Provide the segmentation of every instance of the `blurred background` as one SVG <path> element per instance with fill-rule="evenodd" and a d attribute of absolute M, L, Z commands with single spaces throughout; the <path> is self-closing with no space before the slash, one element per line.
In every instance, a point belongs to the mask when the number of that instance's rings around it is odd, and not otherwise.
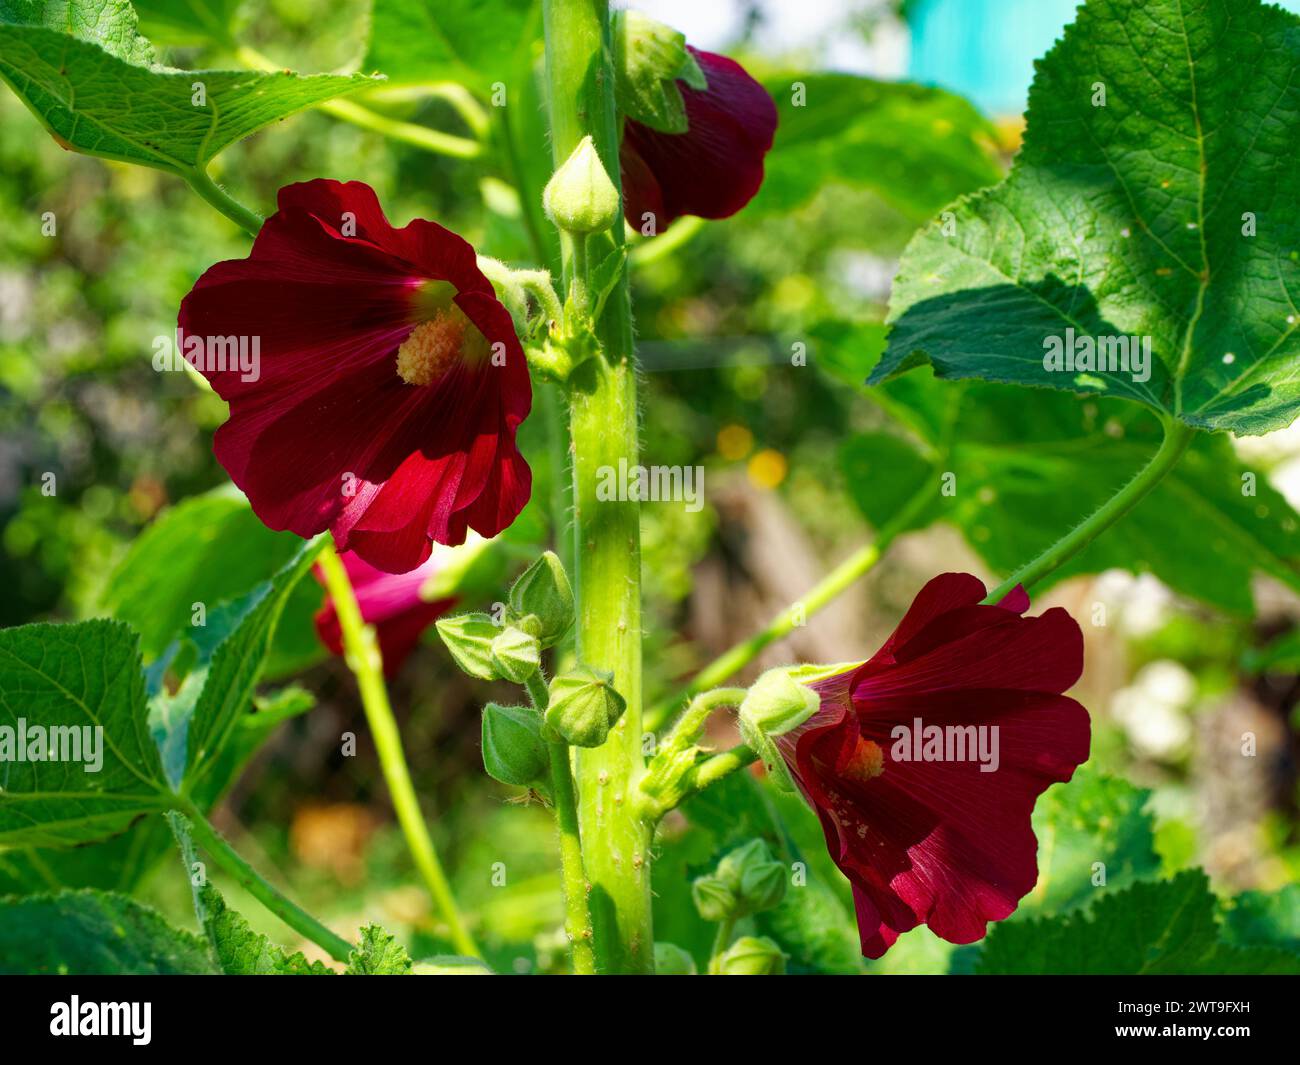
<path fill-rule="evenodd" d="M 644 510 L 648 682 L 655 697 L 761 626 L 871 536 L 933 470 L 957 470 L 959 494 L 935 504 L 866 579 L 750 666 L 867 658 L 929 576 L 950 569 L 996 578 L 1046 544 L 1153 450 L 1155 426 L 1139 411 L 1050 393 L 1024 400 L 994 386 L 935 385 L 923 372 L 871 393 L 860 385 L 880 349 L 891 274 L 910 234 L 955 197 L 996 180 L 1016 150 L 1033 65 L 1072 16 L 1072 0 L 751 0 L 644 0 L 640 8 L 685 32 L 695 46 L 734 54 L 774 88 L 783 120 L 763 193 L 735 219 L 699 227 L 687 219 L 634 252 L 634 300 L 644 374 L 644 461 L 705 467 L 705 506 L 649 505 Z M 184 600 L 221 596 L 237 555 L 252 583 L 283 562 L 292 539 L 264 533 L 230 495 L 209 447 L 224 406 L 185 375 L 152 370 L 153 338 L 172 332 L 179 301 L 212 261 L 246 255 L 247 240 L 169 175 L 64 153 L 6 89 L 0 103 L 0 625 L 80 618 L 147 603 L 150 575 L 130 549 L 141 532 L 194 496 L 212 509 L 164 543 Z M 1187 459 L 1198 480 L 1151 499 L 1034 604 L 1066 606 L 1086 629 L 1088 667 L 1076 694 L 1094 715 L 1094 768 L 1127 780 L 1152 831 L 1159 870 L 1202 864 L 1221 891 L 1275 891 L 1300 879 L 1299 686 L 1300 429 L 1264 438 L 1210 442 Z M 257 867 L 274 871 L 310 909 L 341 925 L 368 917 L 407 932 L 416 957 L 446 948 L 392 818 L 350 675 L 318 645 L 311 625 L 320 587 L 304 580 L 285 615 L 265 699 L 298 701 L 222 802 L 215 820 Z M 498 967 L 527 973 L 560 964 L 559 897 L 550 814 L 482 773 L 477 709 L 489 693 L 457 672 L 431 632 L 392 683 L 416 784 L 461 900 Z M 244 201 L 268 211 L 279 185 L 316 176 L 368 181 L 395 222 L 434 217 L 501 260 L 535 265 L 518 199 L 496 155 L 449 160 L 312 111 L 224 152 L 216 176 Z M 356 68 L 365 50 L 366 4 L 357 0 L 252 0 L 233 9 L 237 41 L 303 72 Z M 0 853 L 0 892 L 18 888 L 32 861 L 53 884 L 131 887 L 173 915 L 190 906 L 173 858 L 134 830 L 124 840 L 56 858 Z M 524 445 L 539 487 L 511 542 L 458 590 L 460 606 L 481 610 L 500 598 L 528 549 L 564 537 L 562 513 L 548 505 L 559 469 L 546 417 L 529 420 Z M 677 877 L 709 857 L 683 826 L 666 826 L 661 892 L 663 937 L 691 941 Z M 378 99 L 373 106 L 402 119 L 464 134 L 462 118 L 443 98 Z M 144 21 L 176 65 L 198 68 L 238 63 L 230 48 L 190 40 Z M 875 968 L 945 972 L 948 949 L 917 932 Z M 816 822 L 795 803 L 786 812 L 794 838 L 818 851 Z M 260 929 L 282 940 L 287 931 L 232 889 L 231 900 Z M 912 81 L 949 91 L 888 92 L 843 74 Z M 798 78 L 830 109 L 793 110 L 788 87 Z M 1240 472 L 1257 473 L 1258 495 L 1240 498 Z M 358 756 L 340 755 L 339 734 L 357 732 Z M 1237 756 L 1245 733 L 1257 738 L 1256 757 Z M 493 888 L 490 869 L 504 860 L 509 882 Z M 864 970 L 849 939 L 841 967 Z M 830 892 L 843 902 L 846 884 L 829 871 Z M 57 235 L 41 234 L 45 211 L 58 218 Z M 951 409 L 960 388 L 973 402 Z"/>

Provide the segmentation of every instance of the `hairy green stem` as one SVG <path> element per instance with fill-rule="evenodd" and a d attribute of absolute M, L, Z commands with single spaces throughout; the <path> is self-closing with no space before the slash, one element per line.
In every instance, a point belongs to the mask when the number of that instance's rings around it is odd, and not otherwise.
<path fill-rule="evenodd" d="M 587 898 L 588 884 L 584 869 L 579 826 L 577 802 L 573 781 L 569 746 L 561 741 L 548 742 L 551 776 L 552 798 L 560 840 L 561 870 L 565 904 L 565 930 L 571 945 L 574 972 L 578 975 L 592 975 L 596 972 L 591 921 Z M 540 671 L 529 678 L 526 686 L 534 708 L 543 715 L 549 702 L 548 689 Z"/>
<path fill-rule="evenodd" d="M 328 593 L 338 615 L 346 661 L 357 681 L 364 710 L 397 817 L 413 859 L 448 929 L 458 953 L 480 957 L 479 949 L 465 927 L 422 814 L 406 761 L 399 732 L 390 704 L 383 675 L 383 663 L 373 627 L 365 624 L 348 575 L 332 544 L 327 544 L 318 559 Z"/>
<path fill-rule="evenodd" d="M 288 926 L 324 949 L 336 960 L 346 961 L 352 950 L 352 946 L 294 903 L 253 869 L 213 827 L 194 804 L 188 802 L 182 809 L 189 822 L 195 840 L 225 871 L 237 879 L 242 886 Z"/>
<path fill-rule="evenodd" d="M 255 237 L 263 224 L 263 217 L 237 201 L 216 184 L 206 170 L 198 166 L 181 172 L 181 176 L 198 195 L 250 235 Z"/>
<path fill-rule="evenodd" d="M 737 920 L 735 916 L 729 916 L 719 922 L 716 932 L 707 969 L 707 974 L 714 975 L 719 973 L 721 956 L 731 944 Z"/>
<path fill-rule="evenodd" d="M 571 384 L 571 416 L 575 581 L 578 604 L 576 638 L 578 659 L 591 668 L 610 672 L 627 708 L 604 746 L 577 752 L 579 814 L 597 964 L 605 972 L 650 972 L 653 967 L 649 831 L 629 801 L 643 768 L 642 741 L 641 584 L 639 506 L 636 501 L 601 501 L 596 492 L 601 469 L 638 462 L 637 402 L 630 303 L 625 268 L 595 327 L 602 352 L 579 367 Z M 565 162 L 584 136 L 590 135 L 611 180 L 618 181 L 620 128 L 614 103 L 607 0 L 544 0 L 547 95 L 555 166 Z M 584 256 L 573 240 L 564 240 L 564 291 L 582 295 L 591 288 L 587 276 L 578 276 Z M 620 225 L 601 238 L 615 248 L 623 241 Z"/>
<path fill-rule="evenodd" d="M 679 738 L 692 741 L 699 736 L 712 713 L 722 707 L 738 707 L 747 694 L 747 689 L 736 687 L 714 689 L 695 696 L 688 705 L 668 736 L 667 743 Z"/>
<path fill-rule="evenodd" d="M 1036 558 L 1018 570 L 985 599 L 984 603 L 997 603 L 1019 584 L 1028 589 L 1052 573 L 1087 547 L 1102 533 L 1131 511 L 1175 466 L 1193 439 L 1195 430 L 1181 422 L 1171 420 L 1166 423 L 1164 441 L 1150 462 L 1105 503 L 1083 521 Z"/>

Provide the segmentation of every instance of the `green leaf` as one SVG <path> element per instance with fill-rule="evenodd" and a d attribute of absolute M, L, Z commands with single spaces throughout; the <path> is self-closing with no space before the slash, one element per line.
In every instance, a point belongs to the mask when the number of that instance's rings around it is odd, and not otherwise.
<path fill-rule="evenodd" d="M 766 160 L 764 183 L 749 210 L 785 214 L 806 202 L 826 183 L 835 182 L 871 189 L 913 221 L 926 220 L 956 197 L 997 181 L 1002 172 L 994 156 L 992 128 L 968 101 L 943 90 L 902 83 L 888 83 L 847 74 L 797 74 L 766 80 L 765 85 L 777 103 L 779 118 L 774 145 Z"/>
<path fill-rule="evenodd" d="M 938 220 L 916 236 L 906 253 L 893 291 L 890 347 L 871 379 L 876 382 L 928 359 L 942 377 L 972 377 L 1127 398 L 1198 427 L 1254 435 L 1287 426 L 1300 406 L 1300 380 L 1293 367 L 1300 350 L 1300 261 L 1293 205 L 1300 196 L 1300 19 L 1257 0 L 1091 0 L 1040 65 L 1030 97 L 1024 149 L 1004 184 L 955 205 L 950 225 Z M 1057 372 L 1044 369 L 1045 345 L 1071 328 L 1079 338 L 1151 337 L 1153 355 L 1149 381 L 1129 371 Z"/>
<path fill-rule="evenodd" d="M 910 440 L 888 433 L 865 434 L 845 442 L 841 459 L 851 496 L 873 524 L 880 526 L 918 492 L 932 492 L 932 502 L 915 518 L 915 528 L 939 520 L 955 525 L 995 572 L 1010 573 L 1100 506 L 1144 466 L 1160 445 L 1160 427 L 1152 416 L 1132 404 L 1043 392 L 1028 403 L 1019 388 L 975 382 L 945 385 L 915 373 L 874 391 L 875 398 L 913 432 Z M 1300 517 L 1263 477 L 1239 463 L 1227 438 L 1198 436 L 1177 467 L 1121 523 L 1113 536 L 1101 537 L 1053 574 L 1049 581 L 1112 569 L 1153 574 L 1173 589 L 1239 615 L 1253 614 L 1252 577 L 1261 572 L 1300 589 Z M 946 495 L 941 491 L 945 472 L 954 476 Z"/>
<path fill-rule="evenodd" d="M 1248 891 L 1237 896 L 1226 905 L 1223 912 L 1225 939 L 1237 946 L 1278 946 L 1300 953 L 1300 884 L 1291 883 L 1274 892 Z"/>
<path fill-rule="evenodd" d="M 413 963 L 406 950 L 396 941 L 395 937 L 376 924 L 368 924 L 362 928 L 360 942 L 350 955 L 345 975 L 406 975 L 412 973 Z"/>
<path fill-rule="evenodd" d="M 1161 865 L 1154 846 L 1154 821 L 1145 808 L 1151 792 L 1085 767 L 1078 769 L 1070 782 L 1054 785 L 1040 798 L 1033 812 L 1033 824 L 1038 843 L 1038 882 L 1016 909 L 1016 917 L 1037 912 L 1062 913 L 1088 904 L 1104 893 L 1120 890 L 1139 879 L 1158 875 Z M 1095 883 L 1100 872 L 1097 863 L 1104 867 L 1104 884 Z"/>
<path fill-rule="evenodd" d="M 128 0 L 101 0 L 92 4 L 81 0 L 0 0 L 0 24 L 40 26 L 97 45 L 110 54 L 131 63 L 146 66 L 152 65 L 157 59 L 153 45 L 137 32 L 137 12 Z"/>
<path fill-rule="evenodd" d="M 195 891 L 195 904 L 201 915 L 202 923 L 222 971 L 229 975 L 332 975 L 332 970 L 321 962 L 308 962 L 301 952 L 288 954 L 265 936 L 255 932 L 238 912 L 229 908 L 221 894 L 209 881 Z"/>
<path fill-rule="evenodd" d="M 93 891 L 81 891 L 15 899 L 0 899 L 0 973 L 93 975 L 110 974 L 210 974 L 215 972 L 206 945 L 199 938 L 170 926 L 159 913 L 122 895 Z"/>
<path fill-rule="evenodd" d="M 135 33 L 135 13 L 123 2 L 104 4 L 96 0 L 0 0 L 0 75 L 55 138 L 71 150 L 183 174 L 201 168 L 227 146 L 280 119 L 325 100 L 375 84 L 375 79 L 362 76 L 312 75 L 234 71 L 180 71 L 151 63 L 152 47 Z M 206 99 L 200 105 L 193 102 L 199 85 Z"/>
<path fill-rule="evenodd" d="M 123 623 L 102 620 L 71 624 L 36 624 L 0 631 L 0 729 L 0 739 L 16 740 L 19 727 L 48 730 L 40 754 L 53 753 L 56 737 L 63 755 L 80 753 L 83 760 L 29 761 L 5 751 L 0 772 L 0 845 L 58 845 L 90 842 L 121 831 L 142 814 L 168 807 L 171 802 L 162 766 L 146 720 L 145 683 L 135 634 Z M 98 771 L 89 772 L 97 755 L 103 758 Z M 28 738 L 26 755 L 38 753 Z"/>
<path fill-rule="evenodd" d="M 443 81 L 458 82 L 481 94 L 490 95 L 496 82 L 507 86 L 507 104 L 512 90 L 522 90 L 519 80 L 528 71 L 532 45 L 541 35 L 540 4 L 535 0 L 374 0 L 369 46 L 361 69 L 383 73 L 393 85 L 425 84 Z"/>
<path fill-rule="evenodd" d="M 994 927 L 987 938 L 976 971 L 982 974 L 1181 974 L 1300 973 L 1300 955 L 1270 948 L 1238 948 L 1220 941 L 1215 915 L 1215 900 L 1203 871 L 1187 871 L 1168 881 L 1136 883 L 1123 891 L 1102 896 L 1090 909 L 1052 918 L 1003 923 Z"/>
<path fill-rule="evenodd" d="M 183 774 L 186 790 L 192 789 L 220 757 L 234 729 L 248 709 L 282 611 L 297 582 L 306 574 L 326 541 L 319 539 L 302 545 L 271 581 L 264 582 L 243 598 L 209 611 L 206 626 L 193 628 L 190 637 L 197 650 L 198 660 L 176 695 L 155 698 L 153 721 L 161 725 L 162 745 L 169 777 L 175 784 Z M 186 752 L 183 762 L 180 757 L 179 748 Z"/>
<path fill-rule="evenodd" d="M 146 661 L 157 659 L 179 634 L 190 630 L 196 604 L 208 607 L 243 596 L 283 567 L 303 544 L 295 534 L 273 532 L 264 526 L 238 491 L 226 486 L 169 507 L 135 539 L 107 583 L 100 605 L 114 616 L 129 623 L 140 632 L 142 652 Z M 285 622 L 309 642 L 306 646 L 321 649 L 310 623 L 310 612 L 321 604 L 320 591 L 308 583 L 307 612 L 298 612 Z M 306 653 L 298 642 L 280 644 L 276 646 L 287 659 Z M 166 560 L 167 580 L 158 580 L 159 559 Z"/>

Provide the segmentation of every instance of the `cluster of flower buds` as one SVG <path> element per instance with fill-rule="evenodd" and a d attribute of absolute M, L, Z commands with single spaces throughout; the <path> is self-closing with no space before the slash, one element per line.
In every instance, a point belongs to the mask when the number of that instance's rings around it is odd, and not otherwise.
<path fill-rule="evenodd" d="M 575 616 L 573 595 L 567 575 L 558 557 L 548 551 L 529 567 L 512 586 L 504 616 L 500 622 L 487 613 L 468 613 L 444 618 L 437 621 L 437 631 L 457 663 L 467 674 L 483 680 L 506 680 L 524 684 L 539 670 L 541 651 L 559 642 L 572 624 Z"/>
<path fill-rule="evenodd" d="M 704 920 L 714 922 L 738 919 L 778 906 L 785 896 L 787 881 L 787 871 L 784 865 L 773 857 L 766 843 L 760 839 L 755 839 L 730 852 L 721 860 L 713 873 L 696 879 L 692 885 L 692 893 L 697 911 Z"/>

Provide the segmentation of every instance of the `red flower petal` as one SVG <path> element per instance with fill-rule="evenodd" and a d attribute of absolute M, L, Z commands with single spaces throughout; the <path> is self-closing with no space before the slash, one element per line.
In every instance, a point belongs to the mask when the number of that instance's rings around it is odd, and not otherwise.
<path fill-rule="evenodd" d="M 677 217 L 688 214 L 711 219 L 730 217 L 746 205 L 756 194 L 763 179 L 765 155 L 772 145 L 777 123 L 777 111 L 770 94 L 737 63 L 727 57 L 690 48 L 707 80 L 706 90 L 695 90 L 678 81 L 690 128 L 683 134 L 660 133 L 632 120 L 626 121 L 620 154 L 625 218 L 635 229 L 642 227 L 645 213 L 653 214 L 658 232 L 663 232 Z"/>
<path fill-rule="evenodd" d="M 423 631 L 454 605 L 455 599 L 425 601 L 419 594 L 421 588 L 438 570 L 438 563 L 432 559 L 414 570 L 395 575 L 375 568 L 351 551 L 340 556 L 353 587 L 363 619 L 367 624 L 375 625 L 386 676 L 391 678 L 416 646 Z M 328 595 L 314 618 L 318 635 L 327 648 L 335 655 L 343 654 L 341 630 L 333 600 Z M 322 580 L 319 570 L 313 570 L 317 579 Z"/>
<path fill-rule="evenodd" d="M 993 606 L 982 606 L 984 585 L 965 574 L 946 574 L 928 583 L 882 650 L 864 666 L 817 683 L 823 706 L 809 722 L 777 740 L 796 781 L 819 814 L 832 858 L 852 882 L 864 955 L 879 958 L 901 933 L 923 922 L 948 941 L 967 944 L 985 935 L 987 921 L 1005 919 L 1037 881 L 1036 844 L 1030 818 L 1036 798 L 1052 783 L 1068 780 L 1089 753 L 1090 726 L 1086 710 L 1062 693 L 1076 681 L 1082 669 L 1082 636 L 1076 623 L 1059 608 L 1033 618 L 1018 616 L 1029 604 L 1022 591 Z M 986 744 L 997 738 L 997 768 L 987 772 L 972 751 L 946 750 L 938 761 L 913 758 L 924 751 L 911 745 L 919 723 L 922 729 L 938 727 L 939 735 L 976 741 L 983 726 Z"/>
<path fill-rule="evenodd" d="M 213 442 L 218 459 L 267 525 L 308 537 L 331 527 L 339 544 L 391 573 L 413 569 L 429 557 L 430 541 L 461 544 L 469 527 L 490 537 L 510 523 L 530 496 L 531 475 L 515 444 L 516 428 L 530 411 L 531 389 L 524 355 L 508 313 L 477 266 L 474 250 L 466 241 L 433 222 L 417 220 L 398 230 L 387 221 L 372 190 L 362 183 L 319 180 L 282 188 L 277 213 L 266 220 L 247 259 L 218 263 L 206 272 L 182 304 L 178 323 L 183 337 L 248 337 L 260 344 L 260 374 L 249 380 L 236 368 L 193 361 L 232 409 Z M 427 281 L 450 282 L 455 307 L 501 358 L 461 357 L 428 385 L 410 385 L 397 374 L 397 348 L 430 314 L 418 295 Z"/>

